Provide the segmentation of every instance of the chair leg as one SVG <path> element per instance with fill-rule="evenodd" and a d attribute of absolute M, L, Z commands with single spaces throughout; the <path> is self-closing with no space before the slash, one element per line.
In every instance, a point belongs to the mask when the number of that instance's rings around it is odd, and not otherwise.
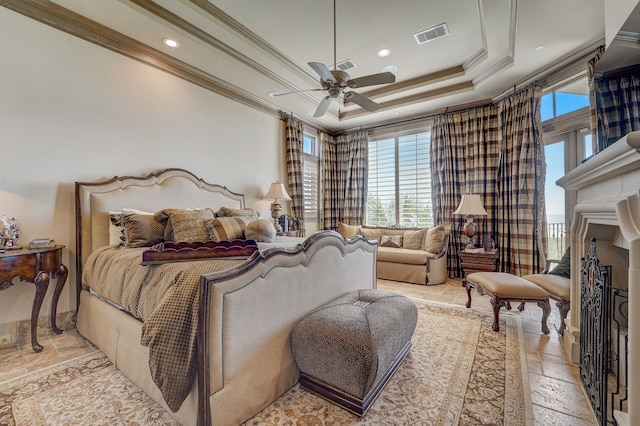
<path fill-rule="evenodd" d="M 541 320 L 542 326 L 542 332 L 549 335 L 550 331 L 547 325 L 547 320 L 551 310 L 551 309 L 548 297 L 547 299 L 538 301 L 537 305 L 542 308 L 543 312 L 542 321 Z"/>
<path fill-rule="evenodd" d="M 566 327 L 565 322 L 567 316 L 570 309 L 570 303 L 569 301 L 562 299 L 564 300 L 557 301 L 556 306 L 557 306 L 559 310 L 561 323 L 558 332 L 562 337 L 564 335 L 564 331 Z"/>
<path fill-rule="evenodd" d="M 525 308 L 525 302 L 521 302 L 518 307 L 518 310 L 521 312 L 523 312 Z"/>
<path fill-rule="evenodd" d="M 501 300 L 499 297 L 495 295 L 491 297 L 490 301 L 493 307 L 494 319 L 493 328 L 492 326 L 493 331 L 499 331 L 499 312 L 500 308 L 506 305 L 505 301 Z"/>

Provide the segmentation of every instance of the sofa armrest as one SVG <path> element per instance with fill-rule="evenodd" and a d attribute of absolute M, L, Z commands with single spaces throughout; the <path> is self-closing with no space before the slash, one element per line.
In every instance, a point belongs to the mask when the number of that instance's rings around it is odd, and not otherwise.
<path fill-rule="evenodd" d="M 426 262 L 427 278 L 427 284 L 441 284 L 447 281 L 447 255 L 449 244 L 449 236 L 447 233 L 443 239 L 440 250 L 435 257 L 428 257 Z"/>

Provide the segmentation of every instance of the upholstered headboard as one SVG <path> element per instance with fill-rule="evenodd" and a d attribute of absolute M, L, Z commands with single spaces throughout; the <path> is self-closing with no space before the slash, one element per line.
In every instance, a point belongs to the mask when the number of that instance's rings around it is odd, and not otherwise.
<path fill-rule="evenodd" d="M 244 195 L 232 192 L 223 186 L 208 183 L 185 170 L 179 169 L 167 169 L 149 174 L 145 177 L 115 177 L 106 181 L 89 183 L 76 182 L 75 187 L 76 209 L 76 274 L 77 294 L 80 291 L 83 265 L 90 253 L 94 250 L 109 244 L 109 211 L 121 211 L 125 208 L 154 212 L 166 208 L 211 208 L 214 212 L 223 207 L 244 208 Z"/>

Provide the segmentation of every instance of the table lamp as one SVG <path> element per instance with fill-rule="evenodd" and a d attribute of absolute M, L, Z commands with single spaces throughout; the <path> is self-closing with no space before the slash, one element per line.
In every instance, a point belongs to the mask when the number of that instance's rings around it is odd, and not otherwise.
<path fill-rule="evenodd" d="M 286 190 L 283 183 L 278 182 L 272 183 L 267 193 L 264 198 L 266 200 L 274 200 L 271 205 L 271 209 L 272 217 L 274 220 L 274 226 L 277 232 L 282 232 L 282 228 L 279 222 L 279 218 L 281 213 L 281 206 L 277 200 L 291 200 L 291 199 Z"/>
<path fill-rule="evenodd" d="M 467 237 L 467 244 L 465 249 L 471 249 L 475 248 L 473 241 L 476 231 L 476 226 L 473 220 L 475 216 L 487 216 L 488 214 L 484 208 L 479 194 L 463 194 L 461 201 L 457 209 L 452 213 L 455 215 L 466 215 L 467 221 L 464 226 L 464 232 Z"/>

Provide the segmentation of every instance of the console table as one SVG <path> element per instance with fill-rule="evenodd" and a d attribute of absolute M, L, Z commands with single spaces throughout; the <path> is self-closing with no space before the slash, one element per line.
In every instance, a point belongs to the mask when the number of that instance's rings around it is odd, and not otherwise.
<path fill-rule="evenodd" d="M 32 347 L 35 352 L 41 352 L 44 348 L 37 342 L 37 326 L 40 309 L 49 285 L 50 278 L 58 279 L 53 297 L 51 312 L 51 328 L 57 335 L 63 332 L 57 327 L 56 320 L 57 304 L 68 275 L 68 268 L 61 263 L 63 245 L 57 245 L 51 248 L 7 250 L 0 254 L 0 290 L 6 290 L 13 285 L 12 281 L 17 277 L 21 280 L 34 284 L 36 288 L 31 315 L 31 339 Z"/>

